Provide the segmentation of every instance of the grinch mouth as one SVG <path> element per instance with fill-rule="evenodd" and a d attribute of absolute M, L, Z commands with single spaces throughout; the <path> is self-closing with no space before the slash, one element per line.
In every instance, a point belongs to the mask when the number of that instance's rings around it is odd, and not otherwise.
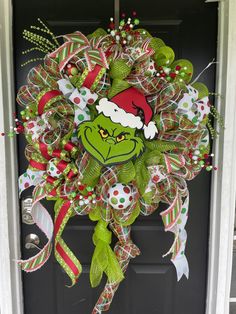
<path fill-rule="evenodd" d="M 87 127 L 84 132 L 84 136 L 86 140 L 89 145 L 101 158 L 102 159 L 102 163 L 107 165 L 111 163 L 114 164 L 117 162 L 112 162 L 112 160 L 113 160 L 120 157 L 132 155 L 132 154 L 135 150 L 136 146 L 136 142 L 135 139 L 130 139 L 131 143 L 132 141 L 134 145 L 132 150 L 127 153 L 117 155 L 113 156 L 110 157 L 111 149 L 112 149 L 112 145 L 111 143 L 106 157 L 92 144 L 88 138 L 87 133 L 87 131 L 91 131 L 93 130 L 89 127 Z M 101 160 L 100 160 L 93 155 L 100 163 L 101 161 Z M 87 153 L 90 153 L 88 149 L 84 148 L 89 152 Z M 117 144 L 112 144 L 115 145 Z"/>

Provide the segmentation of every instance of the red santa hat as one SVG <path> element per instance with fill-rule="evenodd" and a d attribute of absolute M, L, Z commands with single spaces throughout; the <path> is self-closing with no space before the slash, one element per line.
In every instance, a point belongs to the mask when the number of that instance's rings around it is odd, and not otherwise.
<path fill-rule="evenodd" d="M 156 127 L 155 122 L 151 121 L 153 114 L 152 110 L 145 97 L 140 91 L 133 87 L 131 87 L 121 92 L 109 100 L 106 98 L 102 98 L 99 103 L 96 107 L 99 113 L 103 113 L 107 117 L 108 117 L 115 123 L 120 123 L 122 126 L 127 127 L 135 128 L 144 130 L 144 136 L 148 139 L 153 139 L 158 132 Z M 139 115 L 140 111 L 142 111 L 143 121 Z"/>

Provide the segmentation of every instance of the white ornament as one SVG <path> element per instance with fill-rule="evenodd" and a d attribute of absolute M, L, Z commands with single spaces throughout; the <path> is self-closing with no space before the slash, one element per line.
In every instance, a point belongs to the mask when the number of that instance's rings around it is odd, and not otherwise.
<path fill-rule="evenodd" d="M 47 174 L 54 178 L 58 178 L 62 176 L 62 174 L 60 170 L 59 170 L 55 164 L 55 159 L 52 159 L 48 162 L 47 167 Z"/>
<path fill-rule="evenodd" d="M 112 187 L 109 188 L 107 197 L 109 205 L 115 209 L 120 210 L 125 209 L 132 203 L 133 199 L 133 193 L 132 188 L 131 186 L 119 183 L 117 183 L 112 186 Z"/>

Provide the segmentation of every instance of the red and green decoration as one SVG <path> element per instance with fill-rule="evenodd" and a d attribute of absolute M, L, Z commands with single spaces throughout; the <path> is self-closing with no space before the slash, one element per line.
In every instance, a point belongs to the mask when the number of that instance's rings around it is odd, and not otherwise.
<path fill-rule="evenodd" d="M 131 260 L 140 254 L 138 247 L 133 242 L 130 236 L 132 225 L 139 215 L 149 215 L 158 209 L 159 203 L 166 203 L 166 209 L 160 213 L 166 231 L 173 232 L 173 244 L 165 255 L 170 254 L 177 273 L 178 281 L 184 275 L 188 278 L 189 270 L 185 250 L 187 235 L 185 228 L 188 216 L 189 194 L 186 181 L 194 179 L 202 169 L 211 170 L 213 166 L 210 152 L 209 135 L 213 136 L 215 132 L 210 123 L 210 117 L 218 117 L 218 113 L 208 100 L 209 93 L 207 87 L 201 82 L 191 82 L 193 74 L 193 67 L 190 61 L 184 59 L 176 60 L 174 51 L 159 38 L 152 37 L 149 32 L 138 27 L 139 21 L 135 15 L 134 19 L 122 20 L 116 30 L 112 18 L 108 31 L 100 28 L 87 36 L 78 31 L 57 38 L 40 19 L 41 27 L 32 26 L 30 31 L 23 31 L 24 38 L 36 45 L 25 52 L 39 51 L 45 54 L 40 63 L 29 71 L 26 84 L 19 89 L 16 102 L 23 108 L 20 119 L 16 119 L 16 127 L 10 131 L 11 136 L 15 133 L 23 133 L 27 141 L 25 155 L 29 163 L 27 171 L 19 177 L 20 193 L 29 187 L 34 185 L 32 215 L 35 222 L 48 238 L 47 244 L 37 255 L 18 262 L 24 271 L 32 272 L 44 265 L 53 249 L 57 261 L 68 275 L 72 286 L 79 283 L 79 277 L 83 266 L 62 237 L 68 221 L 76 215 L 88 215 L 91 220 L 96 222 L 92 240 L 95 247 L 91 263 L 90 278 L 92 287 L 98 286 L 104 274 L 107 276 L 107 282 L 101 295 L 93 310 L 93 314 L 108 310 L 119 284 L 125 277 L 125 272 Z M 39 202 L 43 199 L 55 200 L 55 217 L 53 222 L 45 207 Z M 117 237 L 118 241 L 113 249 L 111 246 L 112 232 Z M 37 61 L 41 58 L 36 58 L 26 62 Z M 64 43 L 59 43 L 58 39 L 63 39 Z"/>

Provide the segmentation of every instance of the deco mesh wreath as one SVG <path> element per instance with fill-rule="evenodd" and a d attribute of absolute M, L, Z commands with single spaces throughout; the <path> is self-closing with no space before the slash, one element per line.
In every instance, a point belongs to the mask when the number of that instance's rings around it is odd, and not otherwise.
<path fill-rule="evenodd" d="M 123 279 L 130 260 L 141 254 L 138 248 L 132 241 L 130 235 L 132 224 L 139 215 L 149 215 L 156 211 L 160 202 L 167 204 L 167 209 L 160 213 L 166 231 L 174 233 L 173 244 L 167 254 L 171 254 L 171 260 L 176 268 L 178 281 L 184 274 L 188 278 L 189 269 L 185 253 L 185 248 L 187 237 L 185 227 L 188 216 L 189 194 L 185 180 L 191 180 L 204 168 L 211 170 L 209 150 L 209 132 L 215 132 L 209 123 L 209 114 L 217 115 L 216 111 L 209 103 L 207 86 L 199 82 L 190 83 L 193 72 L 193 65 L 187 59 L 176 60 L 173 50 L 160 39 L 152 37 L 146 30 L 132 28 L 140 22 L 135 18 L 132 25 L 131 19 L 121 21 L 119 29 L 115 30 L 112 19 L 109 32 L 99 28 L 93 33 L 87 36 L 78 31 L 71 34 L 63 35 L 64 43 L 60 45 L 57 39 L 41 20 L 42 28 L 31 26 L 34 30 L 43 32 L 44 36 L 28 31 L 23 32 L 24 37 L 36 46 L 25 52 L 36 50 L 46 53 L 43 63 L 32 68 L 28 74 L 27 85 L 22 86 L 18 92 L 17 101 L 24 108 L 21 114 L 23 123 L 17 121 L 16 133 L 23 133 L 28 143 L 25 149 L 25 155 L 29 162 L 28 170 L 19 178 L 20 193 L 30 186 L 34 186 L 32 216 L 34 221 L 47 237 L 48 242 L 38 254 L 26 260 L 20 260 L 19 263 L 24 271 L 32 272 L 44 265 L 50 255 L 53 244 L 56 259 L 70 278 L 73 286 L 77 281 L 82 271 L 82 267 L 78 259 L 63 240 L 63 232 L 69 219 L 75 215 L 88 215 L 91 220 L 97 222 L 92 239 L 95 247 L 91 263 L 90 276 L 91 285 L 96 288 L 105 272 L 108 281 L 92 313 L 100 313 L 109 309 L 115 292 Z M 45 198 L 49 200 L 55 200 L 55 223 L 40 201 Z M 113 251 L 110 246 L 112 231 L 118 239 Z"/>

